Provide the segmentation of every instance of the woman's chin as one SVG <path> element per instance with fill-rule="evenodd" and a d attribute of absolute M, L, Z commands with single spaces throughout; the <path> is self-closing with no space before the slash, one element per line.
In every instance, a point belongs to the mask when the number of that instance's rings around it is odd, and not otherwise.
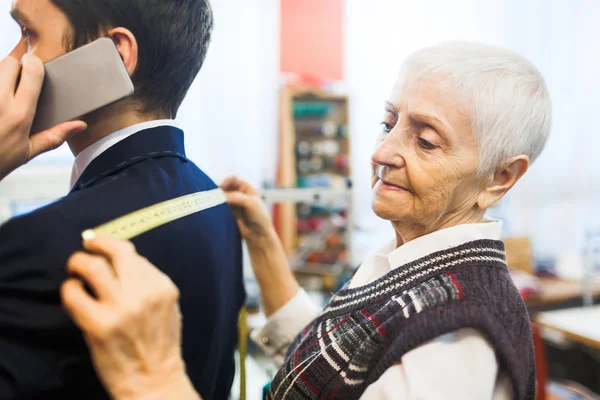
<path fill-rule="evenodd" d="M 398 204 L 389 204 L 391 202 L 380 199 L 375 196 L 372 201 L 372 210 L 379 218 L 390 221 L 395 221 L 402 218 L 403 213 L 397 212 L 403 207 L 398 207 Z"/>

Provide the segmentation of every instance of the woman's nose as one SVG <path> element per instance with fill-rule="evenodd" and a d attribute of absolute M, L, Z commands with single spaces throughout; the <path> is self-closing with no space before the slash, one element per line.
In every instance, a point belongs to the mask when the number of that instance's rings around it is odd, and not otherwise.
<path fill-rule="evenodd" d="M 395 167 L 396 168 L 401 168 L 405 163 L 403 155 L 403 148 L 402 135 L 398 132 L 391 131 L 378 145 L 372 156 L 372 162 L 378 165 Z"/>

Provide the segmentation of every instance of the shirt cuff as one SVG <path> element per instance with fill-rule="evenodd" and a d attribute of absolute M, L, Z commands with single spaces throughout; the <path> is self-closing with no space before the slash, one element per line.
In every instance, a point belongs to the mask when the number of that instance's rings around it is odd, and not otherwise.
<path fill-rule="evenodd" d="M 305 290 L 300 288 L 295 296 L 270 316 L 268 317 L 267 322 L 262 328 L 252 332 L 250 336 L 252 340 L 268 355 L 273 358 L 276 363 L 280 366 L 285 361 L 288 347 L 294 338 L 311 322 L 323 311 L 311 300 Z"/>

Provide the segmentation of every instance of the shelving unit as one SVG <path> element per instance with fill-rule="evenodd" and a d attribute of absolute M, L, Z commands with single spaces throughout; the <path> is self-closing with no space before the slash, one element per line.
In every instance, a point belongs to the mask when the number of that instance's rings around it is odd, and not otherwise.
<path fill-rule="evenodd" d="M 310 281 L 313 289 L 317 280 L 323 290 L 329 290 L 334 287 L 338 277 L 348 268 L 350 259 L 351 184 L 350 175 L 350 147 L 348 133 L 348 100 L 347 96 L 333 95 L 318 89 L 286 85 L 281 91 L 280 140 L 280 158 L 277 185 L 279 189 L 266 195 L 267 202 L 276 203 L 274 210 L 274 221 L 295 272 L 300 281 Z M 277 190 L 286 192 L 284 201 L 275 201 Z"/>

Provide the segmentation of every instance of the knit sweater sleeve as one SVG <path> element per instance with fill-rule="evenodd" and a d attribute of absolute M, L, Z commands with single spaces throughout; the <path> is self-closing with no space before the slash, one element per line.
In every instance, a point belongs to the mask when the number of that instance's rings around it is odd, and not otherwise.
<path fill-rule="evenodd" d="M 289 345 L 298 334 L 320 314 L 322 310 L 312 301 L 304 289 L 301 288 L 295 296 L 280 308 L 267 319 L 267 323 L 260 329 L 252 332 L 251 339 L 269 355 L 279 367 L 285 360 Z"/>

